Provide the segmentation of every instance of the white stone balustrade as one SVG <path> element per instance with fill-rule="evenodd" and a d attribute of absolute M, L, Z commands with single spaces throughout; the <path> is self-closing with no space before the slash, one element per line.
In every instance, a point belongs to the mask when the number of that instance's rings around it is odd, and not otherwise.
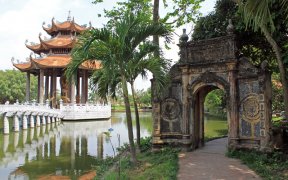
<path fill-rule="evenodd" d="M 89 103 L 83 104 L 64 104 L 60 102 L 60 110 L 64 120 L 69 120 L 94 119 L 107 119 L 111 117 L 111 104 L 104 105 L 102 104 L 87 104 Z"/>
<path fill-rule="evenodd" d="M 31 104 L 20 104 L 17 102 L 14 104 L 8 104 L 0 105 L 0 115 L 4 114 L 4 120 L 3 118 L 4 124 L 3 130 L 4 128 L 4 134 L 9 134 L 10 127 L 9 126 L 9 117 L 13 117 L 13 121 L 14 131 L 17 132 L 20 130 L 20 119 L 22 122 L 22 127 L 25 131 L 28 127 L 28 120 L 29 118 L 30 126 L 31 128 L 38 127 L 42 125 L 46 125 L 46 118 L 47 120 L 47 124 L 49 120 L 50 122 L 50 118 L 55 121 L 56 117 L 57 118 L 61 119 L 63 117 L 61 114 L 60 110 L 56 109 L 52 109 L 46 104 L 44 105 L 36 104 L 35 101 Z M 42 118 L 42 122 L 41 124 L 41 120 Z M 35 122 L 36 119 L 36 124 Z"/>

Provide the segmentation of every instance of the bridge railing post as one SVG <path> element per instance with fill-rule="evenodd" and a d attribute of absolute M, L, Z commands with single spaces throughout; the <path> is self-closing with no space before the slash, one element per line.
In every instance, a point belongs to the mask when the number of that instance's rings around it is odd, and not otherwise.
<path fill-rule="evenodd" d="M 16 111 L 16 114 L 14 116 L 14 123 L 13 121 L 14 128 L 14 132 L 19 132 L 19 119 Z"/>
<path fill-rule="evenodd" d="M 23 122 L 22 129 L 25 130 L 27 129 L 27 117 L 24 113 L 23 117 L 23 121 L 22 124 Z"/>
<path fill-rule="evenodd" d="M 7 116 L 5 114 L 4 119 L 4 134 L 9 134 L 9 121 Z"/>

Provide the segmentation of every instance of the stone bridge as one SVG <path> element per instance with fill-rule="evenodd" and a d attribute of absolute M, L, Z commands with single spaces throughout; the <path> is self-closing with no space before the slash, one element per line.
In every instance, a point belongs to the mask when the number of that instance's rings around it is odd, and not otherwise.
<path fill-rule="evenodd" d="M 46 102 L 46 104 L 37 104 L 35 101 L 30 104 L 26 103 L 22 104 L 20 104 L 17 102 L 14 104 L 5 103 L 4 105 L 0 105 L 0 115 L 2 115 L 4 120 L 3 127 L 0 127 L 0 128 L 4 128 L 3 129 L 4 134 L 9 134 L 10 130 L 13 129 L 13 131 L 18 132 L 22 126 L 23 131 L 29 127 L 33 128 L 52 123 L 59 122 L 63 117 L 61 114 L 59 109 L 51 109 L 49 106 L 49 102 Z M 13 120 L 13 128 L 10 128 L 9 121 L 9 120 Z"/>

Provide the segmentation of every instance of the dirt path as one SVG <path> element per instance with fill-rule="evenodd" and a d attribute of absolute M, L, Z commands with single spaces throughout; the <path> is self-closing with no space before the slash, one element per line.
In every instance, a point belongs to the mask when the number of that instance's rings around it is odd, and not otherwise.
<path fill-rule="evenodd" d="M 246 166 L 241 163 L 240 160 L 229 158 L 225 156 L 227 142 L 227 138 L 217 139 L 206 143 L 204 147 L 199 149 L 192 152 L 182 153 L 179 154 L 179 171 L 177 177 L 178 180 L 238 180 L 248 180 L 252 179 L 255 180 L 261 179 L 257 174 Z"/>

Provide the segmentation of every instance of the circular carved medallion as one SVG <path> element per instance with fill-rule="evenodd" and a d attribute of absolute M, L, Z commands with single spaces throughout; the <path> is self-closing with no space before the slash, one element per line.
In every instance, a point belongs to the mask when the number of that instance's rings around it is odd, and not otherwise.
<path fill-rule="evenodd" d="M 164 120 L 169 121 L 176 121 L 178 118 L 180 111 L 179 103 L 174 99 L 166 99 L 164 103 L 162 105 L 162 116 Z"/>
<path fill-rule="evenodd" d="M 260 115 L 259 102 L 257 97 L 255 96 L 250 96 L 246 98 L 242 103 L 243 119 L 249 121 L 255 121 L 259 120 Z"/>

